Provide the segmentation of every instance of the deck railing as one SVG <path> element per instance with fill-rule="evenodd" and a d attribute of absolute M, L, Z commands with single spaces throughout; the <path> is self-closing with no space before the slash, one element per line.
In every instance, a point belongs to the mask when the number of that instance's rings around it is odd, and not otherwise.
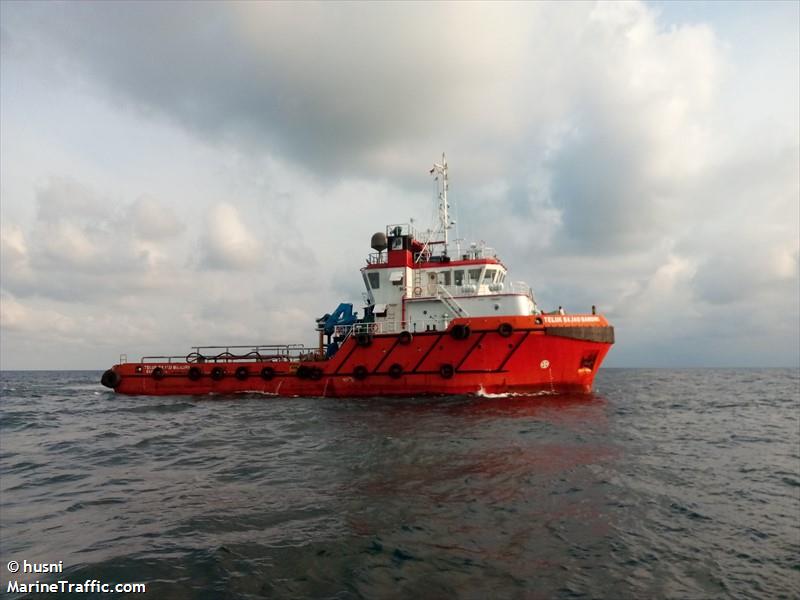
<path fill-rule="evenodd" d="M 277 361 L 318 360 L 324 357 L 324 352 L 320 355 L 319 348 L 305 346 L 301 344 L 267 345 L 196 346 L 188 355 L 143 356 L 139 362 L 143 363 L 154 362 L 224 363 L 234 361 L 238 362 L 247 361 L 259 362 L 268 361 Z M 120 356 L 121 363 L 127 362 L 127 356 Z"/>

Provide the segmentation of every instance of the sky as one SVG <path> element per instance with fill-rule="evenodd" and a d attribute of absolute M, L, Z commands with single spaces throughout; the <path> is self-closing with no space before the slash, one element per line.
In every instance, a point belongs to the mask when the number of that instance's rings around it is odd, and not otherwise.
<path fill-rule="evenodd" d="M 414 217 L 418 226 L 428 225 L 435 202 L 430 166 L 446 151 L 450 168 L 450 197 L 461 237 L 493 246 L 514 279 L 529 282 L 542 309 L 587 313 L 593 303 L 615 325 L 617 341 L 605 364 L 612 367 L 800 366 L 800 2 L 417 3 L 3 2 L 0 15 L 0 369 L 103 369 L 127 356 L 185 354 L 193 345 L 315 342 L 314 319 L 345 301 L 363 304 L 361 274 L 372 233 Z"/>

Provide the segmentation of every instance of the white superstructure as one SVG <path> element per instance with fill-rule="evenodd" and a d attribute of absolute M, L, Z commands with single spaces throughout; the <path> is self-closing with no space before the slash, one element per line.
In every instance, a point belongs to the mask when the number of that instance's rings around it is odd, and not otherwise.
<path fill-rule="evenodd" d="M 448 255 L 448 230 L 455 224 L 449 220 L 447 164 L 444 154 L 441 163 L 436 163 L 431 171 L 440 182 L 438 198 L 438 226 L 419 238 L 410 224 L 388 225 L 385 233 L 376 233 L 371 240 L 375 253 L 370 255 L 362 273 L 366 289 L 367 312 L 373 314 L 376 332 L 442 330 L 454 318 L 472 316 L 525 315 L 540 314 L 532 291 L 524 282 L 510 282 L 506 268 L 491 249 L 482 244 L 474 244 L 454 258 Z M 442 250 L 437 255 L 433 248 Z"/>

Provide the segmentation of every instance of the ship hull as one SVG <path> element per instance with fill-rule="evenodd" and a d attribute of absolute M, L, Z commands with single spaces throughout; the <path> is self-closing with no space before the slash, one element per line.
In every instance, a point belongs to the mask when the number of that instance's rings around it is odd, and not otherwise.
<path fill-rule="evenodd" d="M 445 331 L 429 331 L 403 335 L 393 334 L 348 338 L 332 359 L 312 361 L 236 361 L 122 363 L 111 368 L 110 385 L 117 393 L 151 395 L 192 395 L 254 393 L 276 396 L 310 396 L 335 397 L 456 395 L 481 393 L 590 392 L 596 373 L 613 343 L 613 328 L 599 315 L 494 317 L 456 319 Z"/>

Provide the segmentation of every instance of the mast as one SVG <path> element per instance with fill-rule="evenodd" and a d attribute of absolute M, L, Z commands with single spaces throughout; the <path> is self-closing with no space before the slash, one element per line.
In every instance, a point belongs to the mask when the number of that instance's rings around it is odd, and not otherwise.
<path fill-rule="evenodd" d="M 435 175 L 436 180 L 439 182 L 438 205 L 439 227 L 443 235 L 444 249 L 444 253 L 447 254 L 448 240 L 448 231 L 453 224 L 449 220 L 447 194 L 449 185 L 448 180 L 448 168 L 445 154 L 442 153 L 442 163 L 434 163 L 430 173 Z"/>

